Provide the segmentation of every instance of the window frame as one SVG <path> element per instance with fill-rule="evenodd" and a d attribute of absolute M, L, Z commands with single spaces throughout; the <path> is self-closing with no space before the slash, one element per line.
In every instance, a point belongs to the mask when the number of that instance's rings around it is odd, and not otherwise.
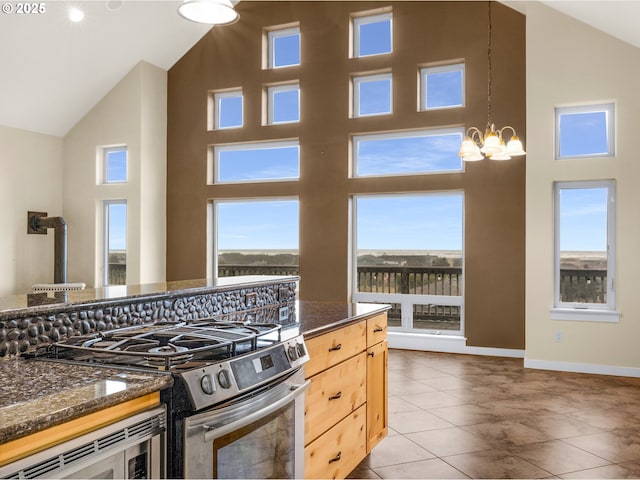
<path fill-rule="evenodd" d="M 274 182 L 283 182 L 298 181 L 300 178 L 300 143 L 298 139 L 292 139 L 288 140 L 280 140 L 257 142 L 247 142 L 232 144 L 209 145 L 208 173 L 208 185 L 241 184 L 263 183 Z M 219 177 L 220 171 L 219 163 L 220 159 L 220 152 L 229 151 L 254 150 L 274 148 L 286 148 L 289 147 L 297 147 L 297 159 L 296 164 L 297 172 L 297 176 L 273 178 L 240 180 L 231 180 L 221 181 Z"/>
<path fill-rule="evenodd" d="M 445 128 L 439 128 L 415 130 L 407 130 L 369 134 L 364 134 L 352 135 L 350 143 L 351 153 L 351 178 L 373 178 L 403 176 L 428 175 L 459 173 L 465 172 L 465 163 L 460 158 L 460 168 L 452 170 L 444 170 L 424 171 L 389 173 L 370 175 L 362 175 L 358 174 L 358 148 L 359 142 L 363 139 L 377 140 L 399 138 L 413 138 L 423 136 L 433 136 L 455 134 L 460 135 L 460 144 L 465 134 L 463 127 L 449 127 Z"/>
<path fill-rule="evenodd" d="M 295 123 L 299 123 L 301 114 L 300 107 L 300 85 L 298 81 L 294 83 L 290 83 L 271 86 L 267 86 L 267 125 L 275 125 Z M 297 120 L 277 121 L 274 120 L 275 112 L 275 96 L 276 94 L 290 91 L 297 91 Z"/>
<path fill-rule="evenodd" d="M 466 103 L 465 93 L 466 89 L 465 85 L 466 79 L 465 63 L 462 62 L 443 65 L 433 66 L 425 66 L 420 68 L 420 111 L 428 111 L 448 109 L 459 108 L 464 108 Z M 458 71 L 462 71 L 461 99 L 462 101 L 460 105 L 451 105 L 435 107 L 427 107 L 427 76 L 430 74 L 456 72 Z"/>
<path fill-rule="evenodd" d="M 352 77 L 353 101 L 353 107 L 352 118 L 372 117 L 373 116 L 389 115 L 393 113 L 393 77 L 391 72 L 386 72 L 377 74 L 357 75 Z M 361 98 L 360 92 L 361 92 L 361 83 L 380 81 L 383 80 L 389 80 L 389 112 L 383 112 L 360 114 Z"/>
<path fill-rule="evenodd" d="M 554 182 L 553 190 L 554 200 L 554 250 L 553 307 L 551 311 L 551 318 L 555 320 L 572 320 L 612 322 L 619 322 L 619 314 L 616 310 L 616 290 L 615 285 L 616 267 L 616 182 L 612 180 L 595 180 L 591 181 L 564 181 Z M 588 189 L 592 188 L 607 188 L 607 304 L 569 302 L 560 302 L 560 238 L 561 234 L 560 219 L 560 195 L 562 190 L 571 189 Z"/>
<path fill-rule="evenodd" d="M 393 53 L 393 13 L 390 8 L 378 13 L 364 12 L 352 15 L 351 23 L 352 21 L 352 58 L 363 58 L 372 57 L 380 55 L 387 55 Z M 388 20 L 390 25 L 390 36 L 389 40 L 390 44 L 390 50 L 387 52 L 368 54 L 361 55 L 360 52 L 361 41 L 360 34 L 360 28 L 361 24 L 378 23 L 384 20 Z"/>
<path fill-rule="evenodd" d="M 351 269 L 351 294 L 353 302 L 398 304 L 401 309 L 401 327 L 389 326 L 389 331 L 429 335 L 442 335 L 457 337 L 464 337 L 465 327 L 465 299 L 466 295 L 465 280 L 465 190 L 447 190 L 440 191 L 393 192 L 387 193 L 363 193 L 351 195 L 350 202 Z M 462 249 L 462 281 L 460 285 L 461 295 L 440 295 L 362 292 L 358 292 L 358 198 L 385 198 L 414 197 L 416 196 L 459 196 L 462 200 L 462 237 L 461 241 Z M 416 305 L 456 306 L 460 308 L 460 330 L 442 330 L 413 328 L 413 307 Z"/>
<path fill-rule="evenodd" d="M 235 198 L 224 198 L 214 199 L 209 202 L 208 211 L 208 219 L 209 223 L 207 245 L 207 253 L 209 257 L 207 260 L 207 274 L 209 278 L 222 278 L 218 276 L 219 266 L 218 262 L 219 250 L 219 241 L 218 237 L 219 231 L 218 225 L 219 217 L 219 212 L 218 208 L 221 203 L 243 203 L 272 202 L 293 201 L 297 202 L 298 214 L 298 258 L 300 258 L 300 231 L 301 219 L 300 200 L 299 196 L 276 196 L 274 197 L 257 197 Z"/>
<path fill-rule="evenodd" d="M 125 145 L 120 145 L 118 146 L 111 146 L 102 148 L 102 184 L 109 185 L 118 185 L 127 184 L 129 175 L 129 164 L 128 147 Z M 125 179 L 121 180 L 109 181 L 109 166 L 108 157 L 110 153 L 116 152 L 120 152 L 125 151 Z"/>
<path fill-rule="evenodd" d="M 244 97 L 242 89 L 240 89 L 217 92 L 213 92 L 214 108 L 214 130 L 225 130 L 241 128 L 244 126 Z M 241 101 L 240 114 L 241 120 L 240 125 L 226 126 L 221 126 L 220 124 L 222 108 L 221 107 L 221 103 L 223 99 L 234 98 L 239 97 Z"/>
<path fill-rule="evenodd" d="M 606 102 L 608 103 L 589 104 L 574 106 L 556 106 L 554 113 L 555 120 L 554 133 L 554 156 L 555 160 L 585 159 L 592 158 L 615 157 L 615 102 Z M 592 113 L 598 112 L 604 112 L 606 115 L 606 124 L 607 152 L 601 152 L 589 154 L 572 155 L 562 156 L 560 151 L 561 145 L 560 139 L 561 137 L 560 116 L 565 115 Z"/>
<path fill-rule="evenodd" d="M 109 260 L 110 244 L 109 240 L 110 228 L 110 219 L 109 208 L 113 205 L 125 205 L 125 237 L 128 241 L 128 226 L 129 212 L 128 203 L 126 199 L 104 199 L 102 202 L 102 239 L 103 255 L 102 282 L 103 286 L 107 286 L 118 285 L 109 283 Z M 125 254 L 129 252 L 128 243 L 126 240 Z M 126 283 L 127 267 L 128 261 L 125 265 L 125 285 Z"/>
<path fill-rule="evenodd" d="M 300 66 L 302 61 L 302 38 L 299 25 L 282 28 L 275 28 L 267 31 L 267 69 L 276 69 L 294 67 Z M 296 64 L 290 64 L 277 66 L 275 63 L 275 39 L 282 37 L 292 36 L 296 34 L 299 38 L 299 52 L 298 50 L 299 62 Z"/>

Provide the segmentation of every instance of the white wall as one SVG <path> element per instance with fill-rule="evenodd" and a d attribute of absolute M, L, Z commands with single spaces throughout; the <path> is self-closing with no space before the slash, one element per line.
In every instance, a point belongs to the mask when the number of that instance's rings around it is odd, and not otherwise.
<path fill-rule="evenodd" d="M 53 283 L 54 247 L 52 230 L 46 235 L 27 235 L 27 210 L 47 212 L 51 216 L 59 216 L 63 214 L 62 203 L 62 185 L 63 142 L 61 138 L 0 126 L 0 237 L 0 296 L 30 292 L 33 283 Z"/>
<path fill-rule="evenodd" d="M 127 199 L 127 283 L 134 284 L 159 282 L 165 279 L 165 241 L 166 125 L 166 71 L 142 61 L 126 75 L 64 138 L 64 184 L 64 212 L 69 226 L 69 278 L 92 286 L 101 284 L 102 252 L 102 201 L 106 199 Z M 97 183 L 97 157 L 99 147 L 125 145 L 128 149 L 128 183 L 120 185 L 103 185 Z"/>
<path fill-rule="evenodd" d="M 640 75 L 640 50 L 540 4 L 529 2 L 526 9 L 527 47 L 527 88 L 526 257 L 526 365 L 570 370 L 640 375 L 640 296 L 638 292 L 640 265 L 640 187 L 640 158 L 636 147 L 640 97 L 638 86 Z M 619 323 L 602 323 L 550 320 L 550 311 L 553 301 L 553 214 L 552 191 L 553 181 L 615 179 L 617 191 L 617 305 L 621 315 Z M 616 158 L 554 161 L 554 106 L 606 102 L 614 100 L 616 107 Z M 562 342 L 555 342 L 556 332 L 562 332 Z"/>

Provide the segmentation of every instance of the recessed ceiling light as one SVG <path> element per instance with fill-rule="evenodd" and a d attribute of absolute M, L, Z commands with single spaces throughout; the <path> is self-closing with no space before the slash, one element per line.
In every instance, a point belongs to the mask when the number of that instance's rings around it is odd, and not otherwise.
<path fill-rule="evenodd" d="M 83 12 L 79 9 L 75 7 L 71 7 L 68 12 L 68 16 L 71 21 L 74 22 L 81 22 L 84 18 L 84 12 Z"/>

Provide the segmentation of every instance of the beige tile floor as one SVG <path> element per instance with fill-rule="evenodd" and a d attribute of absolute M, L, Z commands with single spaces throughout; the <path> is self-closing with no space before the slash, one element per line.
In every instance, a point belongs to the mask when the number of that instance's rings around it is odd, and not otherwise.
<path fill-rule="evenodd" d="M 437 479 L 456 478 L 640 478 L 640 379 L 524 369 L 522 359 L 516 359 L 394 350 L 389 351 L 389 434 L 352 473 L 349 478 Z"/>

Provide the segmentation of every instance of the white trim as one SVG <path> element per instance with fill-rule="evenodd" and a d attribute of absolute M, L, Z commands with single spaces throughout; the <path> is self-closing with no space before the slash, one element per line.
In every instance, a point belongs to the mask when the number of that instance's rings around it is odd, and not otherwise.
<path fill-rule="evenodd" d="M 524 363 L 525 368 L 570 372 L 620 376 L 631 377 L 640 377 L 640 368 L 636 367 L 630 367 L 610 365 L 592 364 L 572 362 L 554 361 L 531 359 L 525 356 Z"/>
<path fill-rule="evenodd" d="M 611 157 L 615 156 L 615 102 L 608 102 L 608 103 L 571 106 L 559 106 L 555 108 L 555 127 L 554 156 L 555 160 L 581 159 L 607 157 Z M 560 151 L 560 117 L 564 115 L 570 115 L 590 113 L 597 113 L 599 112 L 605 113 L 607 145 L 607 152 L 600 152 L 587 154 L 568 156 L 561 156 Z"/>
<path fill-rule="evenodd" d="M 268 69 L 276 69 L 294 66 L 299 66 L 301 61 L 301 41 L 300 26 L 293 27 L 279 30 L 272 30 L 268 32 Z M 275 57 L 275 47 L 274 40 L 278 38 L 290 36 L 295 36 L 296 34 L 299 38 L 299 54 L 300 62 L 296 64 L 290 64 L 278 66 L 274 65 Z"/>
<path fill-rule="evenodd" d="M 388 332 L 388 344 L 390 348 L 450 353 L 519 358 L 524 358 L 525 354 L 525 350 L 487 347 L 467 346 L 465 337 L 458 336 L 418 334 L 399 332 Z"/>
<path fill-rule="evenodd" d="M 424 67 L 420 69 L 420 110 L 423 111 L 438 110 L 456 108 L 460 108 L 465 106 L 465 63 L 456 63 L 452 64 L 433 67 Z M 454 72 L 458 72 L 459 70 L 462 74 L 462 86 L 461 84 L 462 104 L 450 105 L 427 108 L 427 79 L 428 75 L 432 74 Z"/>
<path fill-rule="evenodd" d="M 554 182 L 554 203 L 554 309 L 565 311 L 570 309 L 593 310 L 600 312 L 605 310 L 615 312 L 616 306 L 615 271 L 616 259 L 616 185 L 614 180 L 597 180 L 593 181 L 572 181 Z M 562 302 L 560 298 L 560 274 L 561 200 L 561 190 L 592 189 L 607 189 L 606 210 L 607 264 L 607 304 L 568 302 Z"/>
<path fill-rule="evenodd" d="M 363 16 L 353 16 L 352 20 L 353 24 L 353 58 L 361 58 L 379 55 L 385 55 L 393 52 L 393 23 L 392 12 L 390 11 L 385 13 Z M 360 55 L 360 26 L 364 24 L 381 23 L 385 21 L 389 21 L 390 27 L 390 48 L 389 52 L 383 52 L 364 55 Z"/>
<path fill-rule="evenodd" d="M 620 312 L 613 310 L 601 310 L 581 308 L 552 308 L 550 311 L 550 316 L 551 320 L 574 321 L 596 322 L 617 323 L 620 321 Z"/>
<path fill-rule="evenodd" d="M 352 178 L 359 178 L 384 177 L 420 175 L 447 174 L 460 172 L 464 172 L 465 166 L 463 161 L 459 160 L 459 168 L 444 170 L 419 170 L 408 172 L 394 172 L 390 170 L 386 173 L 374 174 L 358 174 L 359 143 L 365 141 L 388 140 L 393 139 L 416 138 L 435 137 L 439 136 L 458 135 L 461 143 L 464 136 L 464 128 L 458 127 L 450 128 L 439 128 L 416 130 L 409 130 L 370 134 L 353 135 L 351 140 L 352 146 Z M 457 156 L 457 151 L 452 153 Z"/>
<path fill-rule="evenodd" d="M 354 93 L 353 98 L 354 102 L 353 109 L 353 117 L 356 118 L 391 114 L 393 111 L 393 82 L 391 73 L 385 73 L 382 74 L 354 76 L 352 80 L 353 84 L 353 91 Z M 361 99 L 361 86 L 363 83 L 376 82 L 380 82 L 382 81 L 388 81 L 389 87 L 389 110 L 387 111 L 363 114 L 359 111 L 362 104 Z"/>
<path fill-rule="evenodd" d="M 268 124 L 272 125 L 290 123 L 298 123 L 300 120 L 300 88 L 299 83 L 295 83 L 273 86 L 267 88 L 267 112 Z M 290 92 L 293 91 L 297 92 L 297 116 L 295 120 L 278 121 L 277 123 L 274 119 L 276 106 L 275 95 L 279 93 Z"/>
<path fill-rule="evenodd" d="M 244 102 L 242 89 L 236 89 L 238 90 L 219 92 L 214 93 L 214 129 L 231 129 L 243 127 L 244 119 Z M 241 120 L 239 125 L 224 126 L 220 126 L 220 121 L 222 109 L 221 105 L 222 99 L 237 98 L 239 97 L 241 102 L 240 112 Z"/>
<path fill-rule="evenodd" d="M 249 183 L 277 182 L 284 181 L 297 181 L 300 177 L 300 147 L 298 139 L 294 140 L 255 142 L 210 146 L 209 149 L 210 154 L 208 160 L 208 171 L 207 175 L 209 184 L 226 184 Z M 221 181 L 219 177 L 220 169 L 219 165 L 220 157 L 220 152 L 231 151 L 240 151 L 263 150 L 279 148 L 287 148 L 292 147 L 297 148 L 297 175 L 292 177 L 264 178 L 257 178 L 234 180 L 227 180 Z"/>

